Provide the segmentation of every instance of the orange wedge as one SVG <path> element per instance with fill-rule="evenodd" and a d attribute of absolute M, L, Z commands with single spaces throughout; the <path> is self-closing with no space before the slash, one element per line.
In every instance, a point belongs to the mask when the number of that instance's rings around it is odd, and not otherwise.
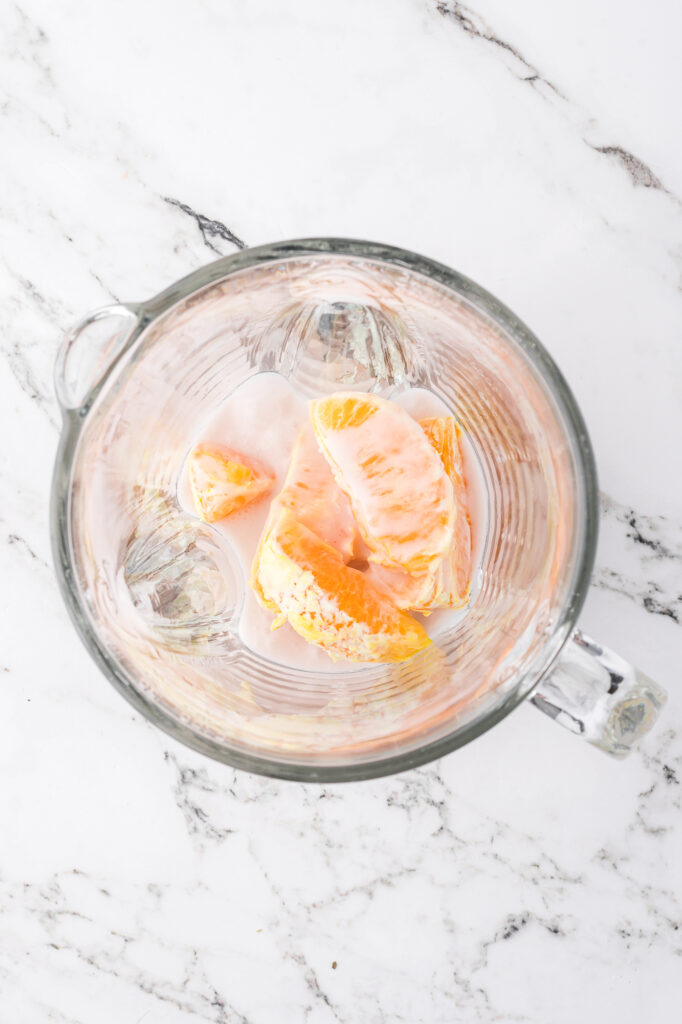
<path fill-rule="evenodd" d="M 250 459 L 222 445 L 205 443 L 194 448 L 189 457 L 189 481 L 196 511 L 202 520 L 212 522 L 224 518 L 264 496 L 271 489 L 274 479 L 273 474 L 256 460 Z"/>
<path fill-rule="evenodd" d="M 338 550 L 345 562 L 353 557 L 357 535 L 357 530 L 349 501 L 336 482 L 327 461 L 321 452 L 310 423 L 306 421 L 299 431 L 292 453 L 289 467 L 282 490 L 272 501 L 269 516 L 263 531 L 253 565 L 251 585 L 261 604 L 273 610 L 277 610 L 261 591 L 258 581 L 258 567 L 262 551 L 272 528 L 279 518 L 281 510 L 285 508 L 291 511 L 299 522 L 315 533 L 320 539 Z"/>
<path fill-rule="evenodd" d="M 441 459 L 416 421 L 402 408 L 375 395 L 352 393 L 339 393 L 310 403 L 310 414 L 315 434 L 340 486 L 348 496 L 361 534 L 369 550 L 369 561 L 383 566 L 405 570 L 414 575 L 435 571 L 450 547 L 455 518 L 452 486 Z"/>
<path fill-rule="evenodd" d="M 299 431 L 282 491 L 273 501 L 271 512 L 271 520 L 278 515 L 280 508 L 288 508 L 294 513 L 298 521 L 313 531 L 324 541 L 337 549 L 346 561 L 354 555 L 357 531 L 349 500 L 337 484 L 327 461 L 320 449 L 310 423 L 306 421 Z"/>
<path fill-rule="evenodd" d="M 436 590 L 438 606 L 459 607 L 468 601 L 472 568 L 472 539 L 461 437 L 461 429 L 453 417 L 436 417 L 420 420 L 420 424 L 435 451 L 439 454 L 452 485 L 456 514 L 452 540 L 450 549 L 437 574 Z"/>
<path fill-rule="evenodd" d="M 433 572 L 413 574 L 400 569 L 371 564 L 367 571 L 369 578 L 388 592 L 400 608 L 428 612 L 440 607 L 462 607 L 468 599 L 471 573 L 472 545 L 460 429 L 453 417 L 435 417 L 418 421 L 429 442 L 437 453 L 452 484 L 456 512 L 451 545 L 440 563 Z"/>
<path fill-rule="evenodd" d="M 383 590 L 375 585 L 361 572 L 346 565 L 341 554 L 296 519 L 289 509 L 283 508 L 270 529 L 253 570 L 259 589 L 270 607 L 277 608 L 304 639 L 321 647 L 333 658 L 367 662 L 402 662 L 427 647 L 432 641 L 418 622 L 396 607 Z"/>

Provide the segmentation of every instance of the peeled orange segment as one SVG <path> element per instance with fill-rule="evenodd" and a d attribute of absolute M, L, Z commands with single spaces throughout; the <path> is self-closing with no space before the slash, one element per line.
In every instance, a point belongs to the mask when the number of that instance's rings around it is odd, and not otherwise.
<path fill-rule="evenodd" d="M 368 579 L 387 593 L 399 608 L 419 611 L 430 610 L 436 599 L 436 580 L 440 567 L 433 573 L 426 573 L 412 574 L 403 569 L 399 569 L 370 563 L 366 573 Z"/>
<path fill-rule="evenodd" d="M 300 523 L 312 530 L 319 538 L 337 549 L 346 561 L 353 556 L 357 534 L 357 529 L 348 497 L 339 487 L 328 463 L 321 451 L 311 425 L 308 421 L 300 429 L 292 454 L 290 464 L 282 491 L 273 501 L 271 512 L 271 520 L 279 513 L 280 508 L 289 508 Z"/>
<path fill-rule="evenodd" d="M 351 393 L 340 393 L 310 402 L 310 414 L 315 434 L 340 486 L 348 495 L 361 534 L 370 551 L 369 560 L 384 566 L 402 569 L 415 574 L 434 571 L 450 547 L 455 517 L 452 487 L 441 460 L 417 422 L 402 408 L 375 395 Z"/>
<path fill-rule="evenodd" d="M 254 569 L 258 587 L 269 603 L 282 611 L 291 625 L 304 639 L 321 647 L 333 658 L 367 662 L 402 662 L 427 647 L 432 642 L 421 625 L 394 605 L 388 596 L 362 573 L 346 565 L 340 553 L 297 520 L 292 512 L 286 508 L 281 510 L 265 541 Z"/>
<path fill-rule="evenodd" d="M 387 591 L 399 608 L 427 612 L 442 607 L 456 608 L 465 604 L 468 598 L 471 573 L 472 547 L 460 429 L 453 417 L 437 417 L 420 420 L 419 423 L 431 445 L 438 454 L 452 484 L 456 513 L 451 545 L 440 563 L 433 572 L 412 574 L 404 570 L 370 564 L 366 574 L 373 582 Z"/>
<path fill-rule="evenodd" d="M 272 486 L 275 477 L 268 469 L 255 460 L 246 457 L 222 445 L 205 443 L 194 448 L 189 457 L 189 477 L 191 490 L 196 511 L 202 520 L 212 522 L 224 518 L 264 496 Z"/>
<path fill-rule="evenodd" d="M 353 557 L 358 532 L 348 498 L 336 483 L 330 467 L 319 447 L 310 423 L 306 421 L 300 429 L 292 453 L 289 467 L 282 490 L 272 501 L 269 515 L 260 540 L 253 566 L 251 585 L 260 603 L 271 610 L 277 610 L 276 606 L 263 594 L 258 583 L 258 567 L 263 547 L 274 524 L 279 518 L 282 509 L 288 509 L 302 525 L 313 531 L 320 539 L 338 550 L 345 562 Z"/>
<path fill-rule="evenodd" d="M 452 485 L 456 514 L 450 549 L 436 575 L 436 606 L 459 607 L 467 602 L 469 594 L 472 569 L 472 535 L 470 522 L 461 435 L 461 429 L 453 417 L 436 417 L 420 420 L 420 425 L 435 450 L 439 455 Z"/>

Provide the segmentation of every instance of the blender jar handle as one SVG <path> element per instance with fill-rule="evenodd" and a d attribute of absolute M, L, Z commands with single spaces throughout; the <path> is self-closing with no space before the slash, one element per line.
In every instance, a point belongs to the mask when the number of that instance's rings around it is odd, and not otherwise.
<path fill-rule="evenodd" d="M 70 413 L 77 409 L 86 411 L 90 404 L 96 388 L 103 383 L 111 369 L 127 347 L 139 322 L 138 308 L 131 304 L 118 303 L 102 307 L 89 313 L 72 326 L 65 336 L 57 356 L 54 373 L 55 391 L 63 412 Z"/>
<path fill-rule="evenodd" d="M 533 704 L 556 721 L 600 749 L 617 758 L 625 758 L 638 742 L 653 726 L 667 698 L 666 692 L 649 678 L 610 649 L 597 643 L 577 629 L 548 674 L 544 677 L 531 698 Z"/>

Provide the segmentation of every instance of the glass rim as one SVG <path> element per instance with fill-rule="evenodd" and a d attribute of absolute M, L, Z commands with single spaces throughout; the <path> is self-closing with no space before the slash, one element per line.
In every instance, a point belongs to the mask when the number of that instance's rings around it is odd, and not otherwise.
<path fill-rule="evenodd" d="M 128 304 L 138 320 L 131 337 L 137 339 L 153 322 L 189 296 L 236 273 L 261 264 L 307 256 L 347 256 L 404 267 L 442 285 L 483 313 L 517 343 L 556 401 L 563 427 L 568 434 L 578 471 L 578 507 L 575 561 L 570 590 L 555 624 L 535 660 L 503 703 L 435 740 L 370 761 L 353 764 L 280 760 L 236 746 L 229 746 L 195 732 L 138 689 L 134 677 L 127 674 L 95 632 L 82 601 L 72 567 L 70 507 L 72 469 L 80 433 L 94 396 L 85 402 L 82 410 L 64 410 L 64 422 L 55 464 L 51 496 L 51 532 L 54 563 L 60 589 L 77 632 L 96 663 L 115 688 L 150 721 L 178 741 L 200 753 L 235 768 L 278 779 L 322 783 L 367 780 L 408 770 L 439 758 L 477 738 L 500 721 L 528 697 L 551 666 L 571 634 L 587 594 L 595 557 L 598 529 L 598 487 L 595 460 L 584 418 L 561 371 L 537 337 L 510 309 L 478 284 L 456 271 L 427 257 L 394 246 L 353 239 L 320 237 L 270 243 L 225 256 L 190 273 L 145 302 Z"/>

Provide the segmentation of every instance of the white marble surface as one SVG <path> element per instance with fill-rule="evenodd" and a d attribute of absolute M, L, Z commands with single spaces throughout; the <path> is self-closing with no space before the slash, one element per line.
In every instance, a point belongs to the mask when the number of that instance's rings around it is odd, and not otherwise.
<path fill-rule="evenodd" d="M 0 350 L 2 585 L 0 723 L 0 1020 L 17 1024 L 290 1024 L 439 1024 L 504 1021 L 668 1024 L 679 1017 L 682 969 L 682 701 L 682 555 L 680 275 L 682 170 L 678 132 L 681 8 L 674 0 L 656 0 L 646 9 L 626 1 L 472 0 L 474 7 L 432 0 L 290 0 L 86 3 L 82 0 L 0 3 Z M 338 788 L 281 784 L 233 772 L 182 749 L 133 713 L 100 676 L 69 625 L 50 567 L 47 502 L 58 421 L 50 368 L 61 333 L 76 316 L 115 297 L 142 298 L 233 246 L 315 234 L 362 236 L 415 249 L 458 268 L 500 296 L 538 333 L 564 370 L 587 416 L 599 463 L 604 512 L 595 581 L 581 623 L 634 661 L 671 691 L 665 718 L 629 761 L 616 764 L 524 706 L 486 737 L 437 764 L 396 778 Z"/>

